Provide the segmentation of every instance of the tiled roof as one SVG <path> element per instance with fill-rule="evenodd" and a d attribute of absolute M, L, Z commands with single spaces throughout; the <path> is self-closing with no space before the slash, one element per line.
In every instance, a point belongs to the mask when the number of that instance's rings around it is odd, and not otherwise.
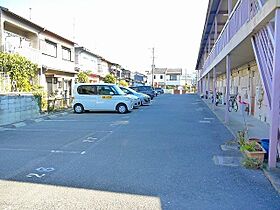
<path fill-rule="evenodd" d="M 155 68 L 154 70 L 154 74 L 165 74 L 167 70 L 167 68 Z"/>
<path fill-rule="evenodd" d="M 177 68 L 175 69 L 167 69 L 166 73 L 167 75 L 170 74 L 178 74 L 182 75 L 182 69 L 181 68 Z"/>

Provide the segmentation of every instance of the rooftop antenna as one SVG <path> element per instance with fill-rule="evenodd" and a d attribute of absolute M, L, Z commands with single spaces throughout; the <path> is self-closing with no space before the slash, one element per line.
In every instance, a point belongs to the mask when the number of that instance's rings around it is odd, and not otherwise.
<path fill-rule="evenodd" d="M 73 21 L 73 40 L 74 42 L 76 37 L 75 36 L 75 31 L 76 23 L 75 25 L 76 20 L 74 16 Z"/>
<path fill-rule="evenodd" d="M 29 20 L 31 21 L 32 8 L 29 8 Z"/>

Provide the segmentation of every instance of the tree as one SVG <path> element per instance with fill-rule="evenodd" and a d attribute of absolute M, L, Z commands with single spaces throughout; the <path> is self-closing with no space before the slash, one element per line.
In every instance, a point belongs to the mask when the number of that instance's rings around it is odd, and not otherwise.
<path fill-rule="evenodd" d="M 6 73 L 10 76 L 12 82 L 15 81 L 15 83 L 17 91 L 29 92 L 33 89 L 33 85 L 37 82 L 38 76 L 38 65 L 33 63 L 26 58 L 17 54 L 12 54 L 0 52 L 0 71 L 2 71 Z"/>
<path fill-rule="evenodd" d="M 79 72 L 77 76 L 78 76 L 78 82 L 81 83 L 88 83 L 89 81 L 89 77 L 87 73 L 82 71 L 83 72 Z"/>
<path fill-rule="evenodd" d="M 116 79 L 114 75 L 110 74 L 108 74 L 108 76 L 107 74 L 103 80 L 105 83 L 109 83 L 114 84 L 116 83 Z"/>
<path fill-rule="evenodd" d="M 124 80 L 121 80 L 119 83 L 119 85 L 124 87 L 128 87 L 129 84 Z"/>

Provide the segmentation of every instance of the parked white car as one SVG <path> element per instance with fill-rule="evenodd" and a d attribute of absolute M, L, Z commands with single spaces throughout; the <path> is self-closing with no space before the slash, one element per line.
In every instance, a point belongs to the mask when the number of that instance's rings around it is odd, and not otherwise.
<path fill-rule="evenodd" d="M 134 100 L 134 103 L 133 108 L 139 108 L 141 106 L 141 102 L 140 98 L 134 95 L 126 95 L 130 97 Z M 121 89 L 122 91 L 122 88 Z"/>
<path fill-rule="evenodd" d="M 132 110 L 134 105 L 134 99 L 124 93 L 117 85 L 113 84 L 105 84 L 107 83 L 99 84 L 85 83 L 82 83 L 74 85 L 73 93 L 74 99 L 73 104 L 73 108 L 75 113 L 82 113 L 85 111 L 116 111 L 120 113 L 126 113 Z"/>
<path fill-rule="evenodd" d="M 130 88 L 126 87 L 120 87 L 123 92 L 129 95 L 133 96 L 137 96 L 140 100 L 141 105 L 150 105 L 151 101 L 151 99 L 148 95 L 141 93 L 139 93 Z"/>

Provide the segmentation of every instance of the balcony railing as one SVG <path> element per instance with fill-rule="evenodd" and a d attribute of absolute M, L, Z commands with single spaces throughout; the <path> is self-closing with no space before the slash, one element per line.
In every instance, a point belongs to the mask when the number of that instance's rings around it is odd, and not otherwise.
<path fill-rule="evenodd" d="M 219 36 L 214 45 L 205 62 L 203 66 L 203 72 L 201 73 L 204 73 L 207 68 L 211 65 L 214 60 L 230 41 L 239 30 L 244 25 L 256 15 L 262 6 L 261 0 L 239 0 L 237 3 L 230 16 Z"/>

